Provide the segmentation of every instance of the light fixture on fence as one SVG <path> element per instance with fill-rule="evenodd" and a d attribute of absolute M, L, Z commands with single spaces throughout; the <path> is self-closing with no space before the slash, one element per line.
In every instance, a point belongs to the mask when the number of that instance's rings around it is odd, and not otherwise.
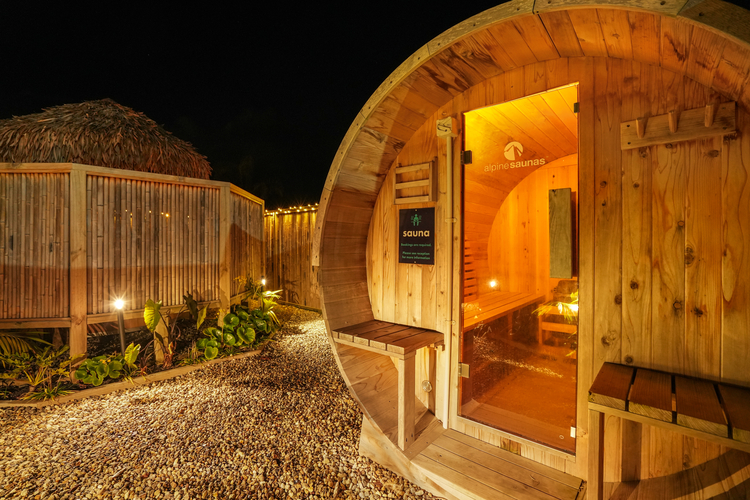
<path fill-rule="evenodd" d="M 117 313 L 118 325 L 121 349 L 121 354 L 125 356 L 125 346 L 124 323 L 124 319 L 122 310 L 125 304 L 123 298 L 118 298 L 114 303 Z"/>
<path fill-rule="evenodd" d="M 266 281 L 265 277 L 261 277 L 261 285 L 264 286 L 266 285 Z"/>

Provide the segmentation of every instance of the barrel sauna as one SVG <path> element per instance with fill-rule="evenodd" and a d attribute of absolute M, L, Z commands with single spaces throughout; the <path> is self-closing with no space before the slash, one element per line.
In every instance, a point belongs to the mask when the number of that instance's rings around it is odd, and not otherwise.
<path fill-rule="evenodd" d="M 335 155 L 320 201 L 311 261 L 319 276 L 321 304 L 329 336 L 342 376 L 364 412 L 360 452 L 444 498 L 743 498 L 750 493 L 750 371 L 746 366 L 750 341 L 750 12 L 719 0 L 612 1 L 562 0 L 539 1 L 509 1 L 463 22 L 424 45 L 393 72 L 361 108 Z"/>

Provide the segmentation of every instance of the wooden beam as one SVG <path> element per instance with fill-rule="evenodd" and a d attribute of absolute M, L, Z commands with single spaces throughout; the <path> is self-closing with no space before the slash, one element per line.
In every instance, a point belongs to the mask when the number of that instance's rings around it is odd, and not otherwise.
<path fill-rule="evenodd" d="M 604 467 L 604 414 L 598 411 L 588 410 L 589 441 L 588 482 L 588 490 L 592 500 L 603 500 Z"/>
<path fill-rule="evenodd" d="M 69 206 L 70 230 L 69 305 L 70 327 L 69 334 L 70 356 L 74 357 L 87 352 L 87 227 L 86 212 L 87 198 L 86 187 L 87 175 L 85 171 L 73 169 L 70 173 L 70 195 Z"/>
<path fill-rule="evenodd" d="M 231 246 L 230 231 L 232 222 L 232 205 L 231 194 L 229 186 L 221 187 L 219 203 L 220 207 L 219 224 L 219 296 L 220 308 L 228 312 L 230 306 L 231 286 L 230 266 L 232 249 Z M 219 317 L 219 326 L 223 326 L 223 318 Z"/>
<path fill-rule="evenodd" d="M 398 377 L 398 445 L 401 450 L 405 450 L 408 446 L 414 442 L 415 426 L 415 396 L 414 392 L 415 384 L 415 357 L 412 356 L 406 359 L 398 359 L 397 363 Z"/>

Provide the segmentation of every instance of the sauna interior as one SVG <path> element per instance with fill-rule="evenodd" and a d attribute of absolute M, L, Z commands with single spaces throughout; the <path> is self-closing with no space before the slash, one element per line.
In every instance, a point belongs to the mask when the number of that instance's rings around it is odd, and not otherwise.
<path fill-rule="evenodd" d="M 577 330 L 578 295 L 576 237 L 578 177 L 578 125 L 574 108 L 578 100 L 576 84 L 464 113 L 465 151 L 471 151 L 471 159 L 465 158 L 463 170 L 463 288 L 460 362 L 469 368 L 471 377 L 461 377 L 460 416 L 571 453 L 575 453 Z"/>

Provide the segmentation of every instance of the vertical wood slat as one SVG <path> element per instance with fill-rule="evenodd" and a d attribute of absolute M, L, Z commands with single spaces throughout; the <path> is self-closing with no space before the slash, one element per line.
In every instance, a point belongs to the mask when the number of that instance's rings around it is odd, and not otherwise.
<path fill-rule="evenodd" d="M 69 339 L 71 357 L 87 352 L 87 327 L 86 323 L 87 309 L 87 276 L 86 225 L 87 203 L 87 179 L 86 172 L 81 170 L 72 170 L 70 174 L 69 206 L 70 222 L 70 311 L 71 325 Z"/>

